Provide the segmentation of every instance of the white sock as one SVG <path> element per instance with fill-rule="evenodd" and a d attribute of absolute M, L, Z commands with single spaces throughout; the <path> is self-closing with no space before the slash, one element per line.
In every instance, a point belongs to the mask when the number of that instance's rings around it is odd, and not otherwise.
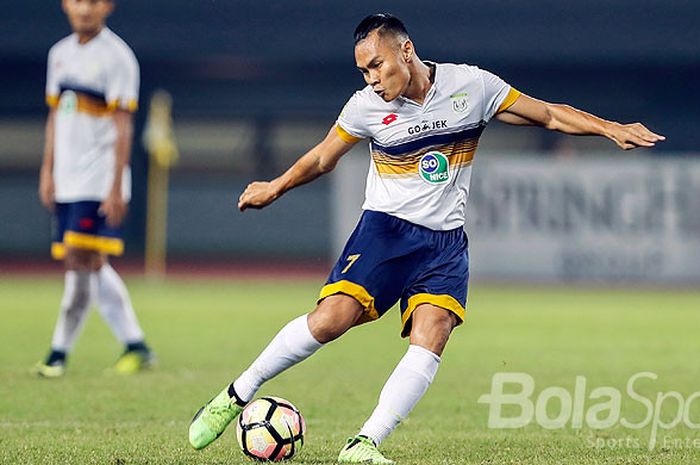
<path fill-rule="evenodd" d="M 124 283 L 118 274 L 109 264 L 104 264 L 97 274 L 98 278 L 98 308 L 101 315 L 121 343 L 125 344 L 144 341 L 144 334 L 140 326 L 131 303 L 128 291 Z"/>
<path fill-rule="evenodd" d="M 398 364 L 384 386 L 379 397 L 379 402 L 372 414 L 363 426 L 359 433 L 372 439 L 376 445 L 380 444 L 410 412 L 425 393 L 435 377 L 440 361 L 440 357 L 425 348 L 415 345 L 409 345 L 407 352 Z"/>
<path fill-rule="evenodd" d="M 261 385 L 286 369 L 306 359 L 322 346 L 311 334 L 307 321 L 307 315 L 303 315 L 293 320 L 283 327 L 253 363 L 232 383 L 236 394 L 241 401 L 247 402 L 252 400 Z"/>
<path fill-rule="evenodd" d="M 85 320 L 95 295 L 97 282 L 96 274 L 88 271 L 76 271 L 70 270 L 65 273 L 64 293 L 61 303 L 59 315 L 54 332 L 51 345 L 53 350 L 64 352 L 70 352 Z"/>

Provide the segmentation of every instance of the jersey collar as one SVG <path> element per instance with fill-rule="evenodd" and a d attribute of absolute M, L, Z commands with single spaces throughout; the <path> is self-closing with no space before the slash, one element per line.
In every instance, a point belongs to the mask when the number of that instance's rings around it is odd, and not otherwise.
<path fill-rule="evenodd" d="M 106 24 L 100 31 L 100 32 L 87 42 L 83 44 L 79 43 L 79 38 L 77 33 L 72 33 L 73 40 L 75 45 L 79 47 L 87 47 L 92 44 L 97 42 L 107 35 L 109 30 Z"/>
<path fill-rule="evenodd" d="M 431 85 L 428 91 L 422 105 L 413 100 L 405 97 L 402 95 L 397 98 L 403 103 L 409 104 L 424 108 L 429 104 L 436 92 L 436 88 L 438 87 L 439 67 L 437 63 L 430 61 L 425 60 L 424 63 L 433 69 L 433 77 Z"/>

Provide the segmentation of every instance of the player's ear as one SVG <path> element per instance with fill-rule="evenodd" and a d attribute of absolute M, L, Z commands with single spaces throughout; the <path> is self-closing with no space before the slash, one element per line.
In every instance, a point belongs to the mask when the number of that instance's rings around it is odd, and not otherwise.
<path fill-rule="evenodd" d="M 112 0 L 102 0 L 104 1 L 106 10 L 105 11 L 106 17 L 110 16 L 114 10 L 115 6 L 115 2 Z"/>
<path fill-rule="evenodd" d="M 408 63 L 412 62 L 415 52 L 412 41 L 408 38 L 401 46 L 401 50 L 402 56 L 405 62 Z"/>

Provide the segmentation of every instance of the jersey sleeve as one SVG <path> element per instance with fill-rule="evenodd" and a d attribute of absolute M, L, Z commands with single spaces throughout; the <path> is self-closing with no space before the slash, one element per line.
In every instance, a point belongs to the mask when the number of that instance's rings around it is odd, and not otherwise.
<path fill-rule="evenodd" d="M 57 52 L 55 47 L 52 47 L 49 52 L 48 56 L 47 65 L 46 85 L 45 96 L 47 105 L 51 107 L 56 107 L 58 103 L 60 94 L 60 85 L 57 74 L 56 69 Z"/>
<path fill-rule="evenodd" d="M 514 104 L 521 94 L 521 93 L 512 87 L 496 75 L 484 70 L 479 70 L 483 84 L 484 91 L 483 120 L 488 121 Z"/>
<path fill-rule="evenodd" d="M 361 113 L 360 103 L 361 97 L 359 92 L 355 92 L 344 107 L 336 122 L 336 130 L 341 138 L 346 142 L 351 143 L 355 143 L 370 136 Z"/>
<path fill-rule="evenodd" d="M 140 81 L 140 74 L 138 62 L 132 52 L 128 49 L 127 53 L 122 54 L 113 63 L 106 89 L 105 96 L 109 108 L 113 110 L 118 109 L 134 112 L 138 109 L 138 101 Z"/>

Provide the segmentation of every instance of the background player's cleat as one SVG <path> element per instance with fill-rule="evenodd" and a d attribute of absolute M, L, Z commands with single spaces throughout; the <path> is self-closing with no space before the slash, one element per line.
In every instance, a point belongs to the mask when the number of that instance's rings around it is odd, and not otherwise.
<path fill-rule="evenodd" d="M 190 425 L 189 432 L 189 440 L 191 445 L 196 449 L 201 449 L 207 446 L 219 437 L 224 431 L 231 421 L 235 419 L 241 412 L 244 408 L 235 402 L 236 399 L 229 396 L 227 387 L 197 412 Z"/>
<path fill-rule="evenodd" d="M 352 438 L 348 438 L 347 443 L 341 451 L 338 458 L 339 463 L 371 464 L 376 465 L 391 465 L 395 463 L 394 461 L 386 458 L 381 454 L 371 439 L 364 436 L 359 435 Z"/>
<path fill-rule="evenodd" d="M 65 362 L 61 361 L 55 361 L 54 363 L 48 364 L 44 362 L 39 362 L 32 368 L 32 373 L 38 376 L 46 378 L 58 378 L 64 376 L 65 372 Z"/>
<path fill-rule="evenodd" d="M 122 374 L 133 374 L 145 369 L 152 368 L 156 362 L 156 356 L 149 350 L 133 350 L 129 351 L 126 351 L 118 360 L 115 366 L 116 372 Z"/>

